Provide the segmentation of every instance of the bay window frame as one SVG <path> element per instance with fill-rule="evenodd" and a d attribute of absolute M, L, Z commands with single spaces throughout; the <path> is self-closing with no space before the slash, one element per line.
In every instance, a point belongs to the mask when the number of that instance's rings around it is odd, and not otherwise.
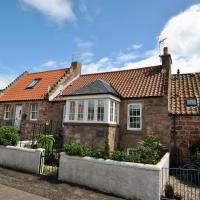
<path fill-rule="evenodd" d="M 78 123 L 97 123 L 102 124 L 100 123 L 115 124 L 119 124 L 119 106 L 118 106 L 118 111 L 117 122 L 113 121 L 110 121 L 110 101 L 114 101 L 116 103 L 114 103 L 115 105 L 119 105 L 120 100 L 120 99 L 112 95 L 86 95 L 82 96 L 73 96 L 67 97 L 65 98 L 66 102 L 66 111 L 65 122 Z M 98 100 L 103 100 L 104 108 L 104 120 L 102 121 L 98 121 L 97 115 L 98 113 Z M 88 120 L 88 110 L 89 102 L 90 100 L 94 101 L 94 119 L 92 120 Z M 83 120 L 78 120 L 78 101 L 80 101 L 83 100 L 84 102 L 84 107 Z M 75 101 L 75 119 L 73 120 L 69 120 L 70 102 L 71 101 Z M 115 114 L 115 109 L 113 109 L 113 113 Z M 115 115 L 114 118 L 115 120 Z"/>

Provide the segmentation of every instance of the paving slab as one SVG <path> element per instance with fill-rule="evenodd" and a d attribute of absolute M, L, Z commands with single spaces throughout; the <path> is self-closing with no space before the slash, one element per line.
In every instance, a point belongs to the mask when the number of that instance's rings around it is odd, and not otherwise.
<path fill-rule="evenodd" d="M 10 187 L 0 184 L 0 197 L 1 199 L 12 200 L 28 200 L 26 199 L 31 200 L 50 200 L 46 198 L 45 198 L 26 192 Z"/>

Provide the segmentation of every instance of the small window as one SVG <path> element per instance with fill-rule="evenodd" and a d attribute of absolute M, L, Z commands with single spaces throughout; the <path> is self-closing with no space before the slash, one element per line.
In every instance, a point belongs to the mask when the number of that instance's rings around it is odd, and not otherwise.
<path fill-rule="evenodd" d="M 69 114 L 69 120 L 73 120 L 71 121 L 75 120 L 75 101 L 70 101 L 70 105 Z"/>
<path fill-rule="evenodd" d="M 34 79 L 26 88 L 26 89 L 30 89 L 35 87 L 35 85 L 42 79 L 40 78 L 36 79 Z"/>
<path fill-rule="evenodd" d="M 88 100 L 88 121 L 94 121 L 94 113 L 95 107 L 94 100 Z"/>
<path fill-rule="evenodd" d="M 196 97 L 190 97 L 186 99 L 186 106 L 190 107 L 191 106 L 197 106 L 197 101 Z"/>
<path fill-rule="evenodd" d="M 104 106 L 104 100 L 98 100 L 97 107 L 97 121 L 104 121 L 104 111 L 105 113 L 104 109 L 105 111 Z"/>
<path fill-rule="evenodd" d="M 78 103 L 78 121 L 82 121 L 84 116 L 84 100 L 79 100 Z"/>
<path fill-rule="evenodd" d="M 142 115 L 141 104 L 129 104 L 128 107 L 128 113 L 127 126 L 128 130 L 141 130 L 142 126 L 142 121 L 141 117 Z"/>
<path fill-rule="evenodd" d="M 38 105 L 36 104 L 31 104 L 30 115 L 30 120 L 34 120 L 32 121 L 37 120 L 38 109 Z"/>
<path fill-rule="evenodd" d="M 11 119 L 11 105 L 5 105 L 4 114 L 4 119 L 7 120 Z"/>

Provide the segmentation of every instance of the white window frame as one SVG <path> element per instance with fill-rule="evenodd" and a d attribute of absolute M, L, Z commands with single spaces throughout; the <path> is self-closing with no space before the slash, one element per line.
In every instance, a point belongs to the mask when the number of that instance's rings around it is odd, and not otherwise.
<path fill-rule="evenodd" d="M 95 113 L 96 106 L 95 105 L 95 100 L 94 99 L 91 99 L 87 100 L 86 106 L 87 104 L 86 109 L 86 121 L 90 122 L 95 121 L 96 113 L 95 115 L 96 111 Z M 94 110 L 94 115 L 93 119 L 89 119 L 89 103 L 90 101 L 93 102 L 94 108 L 93 106 Z M 90 115 L 90 117 L 91 117 L 91 116 Z"/>
<path fill-rule="evenodd" d="M 76 113 L 77 111 L 76 111 L 76 104 L 78 103 L 74 100 L 69 101 L 68 104 L 66 105 L 66 116 L 68 114 L 68 119 L 69 121 L 72 121 L 72 122 L 76 120 Z M 71 102 L 75 102 L 75 105 L 74 105 L 75 107 L 74 107 L 75 109 L 74 109 L 74 113 L 72 113 L 74 115 L 74 119 L 72 120 L 72 119 L 70 119 L 71 111 L 70 111 Z M 68 109 L 67 109 L 68 108 Z M 69 113 L 69 114 L 68 113 Z"/>
<path fill-rule="evenodd" d="M 36 103 L 34 103 L 30 105 L 30 121 L 37 121 L 38 119 L 38 104 Z M 36 118 L 32 118 L 32 114 L 33 112 L 36 113 Z M 33 105 L 36 105 L 36 110 L 33 111 L 32 107 L 33 109 Z"/>
<path fill-rule="evenodd" d="M 4 106 L 4 120 L 10 120 L 11 118 L 11 105 L 8 104 Z M 7 113 L 9 113 L 9 117 L 8 118 L 6 117 Z M 9 108 L 8 110 L 6 109 Z"/>
<path fill-rule="evenodd" d="M 64 98 L 66 99 L 66 115 L 64 119 L 65 120 L 64 122 L 83 123 L 100 123 L 115 124 L 119 124 L 119 105 L 120 99 L 117 98 L 117 97 L 110 95 L 87 95 L 83 96 L 76 96 Z M 110 120 L 110 102 L 112 101 L 116 102 L 113 104 L 117 105 L 118 112 L 117 121 L 118 122 L 113 121 L 112 123 Z M 98 121 L 97 122 L 98 100 L 103 100 L 104 102 L 104 120 L 102 121 Z M 84 100 L 84 115 L 83 120 L 78 120 L 78 104 L 77 106 L 79 100 Z M 90 100 L 93 100 L 94 102 L 94 120 L 88 120 L 88 104 Z M 69 116 L 70 104 L 71 101 L 75 101 L 75 119 L 73 120 L 69 120 Z M 113 114 L 115 111 L 115 109 L 113 109 Z"/>
<path fill-rule="evenodd" d="M 77 105 L 77 121 L 81 121 L 80 122 L 84 121 L 85 116 L 84 118 L 85 115 L 85 101 L 83 100 L 79 100 L 76 102 L 78 103 L 74 105 Z M 83 102 L 83 112 L 79 113 L 78 106 L 79 108 L 79 103 L 81 103 L 82 104 Z M 81 119 L 78 119 L 80 113 L 82 117 Z"/>
<path fill-rule="evenodd" d="M 141 131 L 142 129 L 142 104 L 140 103 L 130 103 L 129 105 L 128 103 L 127 110 L 127 130 L 136 131 Z M 140 128 L 134 128 L 130 127 L 130 119 L 129 112 L 130 114 L 129 109 L 131 105 L 137 105 L 138 106 L 139 104 L 140 110 L 140 117 L 139 115 L 140 119 Z"/>

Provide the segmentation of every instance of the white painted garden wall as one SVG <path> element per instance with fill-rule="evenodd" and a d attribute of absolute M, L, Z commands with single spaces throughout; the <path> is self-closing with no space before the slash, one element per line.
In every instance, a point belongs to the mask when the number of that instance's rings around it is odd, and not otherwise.
<path fill-rule="evenodd" d="M 169 153 L 167 153 L 157 165 L 151 165 L 125 162 L 121 162 L 109 160 L 96 159 L 88 157 L 81 158 L 74 156 L 68 156 L 64 154 L 66 153 L 61 153 L 60 161 L 59 174 L 59 180 L 70 182 L 82 185 L 105 192 L 110 193 L 126 198 L 131 199 L 138 198 L 142 200 L 160 200 L 160 195 L 162 187 L 162 168 L 169 166 Z M 167 177 L 164 178 L 167 180 Z"/>
<path fill-rule="evenodd" d="M 44 149 L 30 149 L 17 147 L 9 146 L 3 147 L 5 146 L 0 146 L 0 165 L 2 166 L 20 170 L 37 174 L 41 174 L 43 172 L 44 162 L 44 157 L 41 158 L 42 155 L 44 155 Z"/>

